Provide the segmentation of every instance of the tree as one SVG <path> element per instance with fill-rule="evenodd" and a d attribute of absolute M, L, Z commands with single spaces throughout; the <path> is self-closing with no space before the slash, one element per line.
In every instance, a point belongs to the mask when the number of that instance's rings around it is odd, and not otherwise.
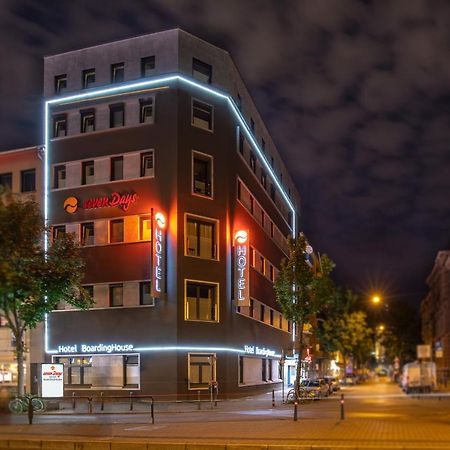
<path fill-rule="evenodd" d="M 333 283 L 329 276 L 334 267 L 334 263 L 326 255 L 322 256 L 320 263 L 315 267 L 310 261 L 306 250 L 308 245 L 305 237 L 302 233 L 298 239 L 289 241 L 289 257 L 282 260 L 280 271 L 274 286 L 277 300 L 286 318 L 295 324 L 296 333 L 295 337 L 299 356 L 296 373 L 295 389 L 297 397 L 300 384 L 301 362 L 303 351 L 303 327 L 310 321 L 313 316 L 319 312 L 330 299 L 333 292 Z"/>
<path fill-rule="evenodd" d="M 18 395 L 24 396 L 24 378 L 23 363 L 26 350 L 24 340 L 26 331 L 43 321 L 46 314 L 55 309 L 58 303 L 63 301 L 82 309 L 90 307 L 93 302 L 86 290 L 82 288 L 83 266 L 79 248 L 72 235 L 66 235 L 56 240 L 46 253 L 43 246 L 43 237 L 50 232 L 45 226 L 38 205 L 32 201 L 17 201 L 11 196 L 2 195 L 0 199 L 0 316 L 4 318 L 14 337 L 18 376 Z"/>

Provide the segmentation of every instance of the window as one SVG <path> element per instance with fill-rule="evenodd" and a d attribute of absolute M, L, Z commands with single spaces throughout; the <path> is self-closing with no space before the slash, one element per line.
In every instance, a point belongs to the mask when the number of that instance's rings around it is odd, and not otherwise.
<path fill-rule="evenodd" d="M 66 91 L 67 87 L 67 76 L 66 74 L 63 74 L 55 76 L 54 81 L 54 85 L 55 93 L 56 95 L 61 94 Z"/>
<path fill-rule="evenodd" d="M 256 253 L 254 248 L 252 247 L 250 247 L 250 263 L 251 267 L 255 267 L 255 257 Z"/>
<path fill-rule="evenodd" d="M 239 133 L 239 151 L 243 156 L 244 152 L 244 137 L 242 133 Z"/>
<path fill-rule="evenodd" d="M 83 70 L 82 75 L 82 89 L 86 89 L 92 87 L 95 83 L 95 69 L 93 68 L 91 69 Z"/>
<path fill-rule="evenodd" d="M 202 82 L 206 83 L 211 84 L 212 80 L 212 66 L 199 60 L 195 58 L 193 58 L 193 66 L 192 73 L 194 78 Z"/>
<path fill-rule="evenodd" d="M 60 115 L 56 116 L 53 117 L 53 136 L 54 138 L 66 136 L 67 134 L 67 118 L 65 114 L 64 115 Z"/>
<path fill-rule="evenodd" d="M 149 281 L 143 281 L 145 282 L 140 282 L 140 305 L 154 305 L 154 299 L 151 295 L 151 282 Z"/>
<path fill-rule="evenodd" d="M 85 161 L 83 162 L 82 163 L 82 185 L 86 185 L 95 183 L 95 179 L 94 175 L 95 173 L 94 166 L 94 161 Z"/>
<path fill-rule="evenodd" d="M 26 192 L 32 192 L 36 191 L 36 178 L 35 169 L 31 169 L 27 170 L 21 171 L 21 192 L 25 193 Z"/>
<path fill-rule="evenodd" d="M 194 256 L 207 259 L 217 259 L 216 231 L 216 222 L 205 221 L 194 217 L 187 217 L 186 232 L 186 255 L 190 256 Z"/>
<path fill-rule="evenodd" d="M 264 322 L 265 318 L 265 307 L 264 305 L 260 305 L 260 321 Z"/>
<path fill-rule="evenodd" d="M 141 77 L 147 77 L 153 74 L 152 73 L 152 72 L 155 68 L 155 56 L 151 56 L 147 57 L 141 58 Z"/>
<path fill-rule="evenodd" d="M 53 241 L 54 241 L 59 238 L 60 238 L 65 235 L 66 231 L 66 226 L 64 225 L 60 225 L 56 226 L 53 226 L 52 229 L 52 235 Z"/>
<path fill-rule="evenodd" d="M 273 222 L 270 222 L 270 234 L 271 238 L 274 238 L 274 226 Z"/>
<path fill-rule="evenodd" d="M 274 312 L 271 308 L 270 311 L 270 325 L 274 325 Z"/>
<path fill-rule="evenodd" d="M 276 194 L 274 185 L 271 182 L 270 187 L 270 197 L 275 203 L 275 194 Z"/>
<path fill-rule="evenodd" d="M 135 388 L 139 388 L 140 378 L 140 368 L 139 355 L 135 354 L 136 355 L 123 355 L 123 364 L 124 372 L 123 370 L 124 380 L 123 385 L 130 388 L 134 387 Z"/>
<path fill-rule="evenodd" d="M 254 154 L 252 150 L 250 153 L 250 167 L 251 169 L 255 174 L 256 170 L 256 159 Z"/>
<path fill-rule="evenodd" d="M 212 197 L 212 184 L 213 160 L 211 156 L 198 153 L 199 152 L 193 152 L 192 173 L 192 192 L 196 194 L 208 197 Z"/>
<path fill-rule="evenodd" d="M 188 356 L 189 362 L 189 373 L 188 377 L 189 385 L 189 389 L 208 389 L 211 381 L 216 380 L 216 358 L 215 354 L 194 354 L 190 353 Z"/>
<path fill-rule="evenodd" d="M 123 156 L 118 156 L 120 157 L 115 157 L 111 158 L 111 181 L 123 180 Z"/>
<path fill-rule="evenodd" d="M 90 222 L 86 223 L 82 223 L 81 226 L 81 245 L 84 246 L 94 245 L 94 224 L 93 222 Z"/>
<path fill-rule="evenodd" d="M 147 99 L 141 99 L 139 100 L 140 104 L 140 123 L 152 123 L 154 122 L 153 113 L 153 98 L 149 98 Z"/>
<path fill-rule="evenodd" d="M 281 313 L 279 315 L 279 328 L 282 329 L 283 327 L 283 317 Z"/>
<path fill-rule="evenodd" d="M 252 117 L 250 120 L 250 128 L 253 134 L 255 131 L 255 123 Z"/>
<path fill-rule="evenodd" d="M 291 332 L 291 323 L 290 319 L 287 323 L 287 328 L 288 330 L 286 331 Z"/>
<path fill-rule="evenodd" d="M 144 152 L 146 153 L 141 153 L 141 177 L 152 176 L 153 176 L 154 172 L 154 167 L 153 152 Z"/>
<path fill-rule="evenodd" d="M 83 285 L 82 287 L 84 288 L 90 297 L 91 298 L 93 299 L 94 297 L 94 286 L 92 285 Z"/>
<path fill-rule="evenodd" d="M 124 240 L 124 223 L 123 219 L 117 219 L 115 220 L 111 220 L 110 223 L 110 238 L 109 242 L 112 243 L 116 243 L 123 242 Z"/>
<path fill-rule="evenodd" d="M 261 142 L 261 146 L 264 153 L 266 148 L 266 143 L 264 139 L 262 137 Z"/>
<path fill-rule="evenodd" d="M 74 357 L 58 357 L 53 360 L 57 363 L 60 363 L 64 365 L 64 384 L 75 386 L 91 387 L 92 381 L 92 356 L 76 356 Z"/>
<path fill-rule="evenodd" d="M 265 275 L 265 258 L 262 256 L 260 256 L 259 261 L 259 270 L 261 274 Z"/>
<path fill-rule="evenodd" d="M 54 189 L 63 188 L 66 186 L 66 166 L 64 165 L 59 165 L 54 167 Z"/>
<path fill-rule="evenodd" d="M 261 225 L 264 229 L 265 223 L 265 214 L 264 210 L 261 209 Z"/>
<path fill-rule="evenodd" d="M 140 216 L 139 219 L 139 239 L 142 240 L 150 241 L 151 239 L 152 228 L 151 223 L 151 217 L 149 216 Z"/>
<path fill-rule="evenodd" d="M 123 62 L 119 63 L 113 64 L 111 66 L 111 83 L 120 83 L 124 81 L 124 68 L 125 66 Z"/>
<path fill-rule="evenodd" d="M 118 307 L 123 306 L 123 284 L 112 284 L 110 285 L 109 286 L 109 291 L 110 307 Z"/>
<path fill-rule="evenodd" d="M 110 110 L 110 128 L 112 128 L 123 127 L 125 123 L 124 120 L 124 104 L 122 103 L 120 104 L 111 105 L 109 106 Z"/>
<path fill-rule="evenodd" d="M 193 100 L 192 107 L 192 125 L 203 129 L 213 131 L 213 108 L 212 106 L 197 100 Z"/>
<path fill-rule="evenodd" d="M 80 128 L 81 133 L 86 133 L 90 132 L 95 131 L 95 111 L 91 110 L 80 111 L 81 123 L 81 130 Z"/>
<path fill-rule="evenodd" d="M 273 265 L 270 264 L 269 269 L 269 278 L 271 282 L 274 282 L 274 269 Z"/>
<path fill-rule="evenodd" d="M 264 188 L 266 188 L 267 184 L 267 177 L 265 172 L 262 168 L 261 170 L 261 183 Z"/>
<path fill-rule="evenodd" d="M 254 300 L 252 299 L 250 299 L 249 312 L 249 316 L 253 318 L 254 316 Z"/>
<path fill-rule="evenodd" d="M 12 188 L 12 173 L 10 172 L 8 173 L 4 173 L 0 174 L 0 186 L 2 186 L 4 188 L 11 190 Z"/>
<path fill-rule="evenodd" d="M 262 366 L 261 367 L 261 377 L 262 381 L 267 381 L 267 366 L 266 359 L 261 359 Z"/>
<path fill-rule="evenodd" d="M 217 285 L 213 284 L 206 284 L 189 281 L 186 281 L 186 288 L 185 320 L 210 321 L 214 322 L 218 321 L 217 312 Z"/>

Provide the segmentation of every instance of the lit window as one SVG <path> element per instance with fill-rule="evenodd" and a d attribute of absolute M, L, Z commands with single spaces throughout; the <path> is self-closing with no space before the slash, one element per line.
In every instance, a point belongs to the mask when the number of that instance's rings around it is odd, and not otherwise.
<path fill-rule="evenodd" d="M 141 77 L 147 77 L 153 74 L 153 70 L 155 69 L 155 56 L 151 56 L 147 57 L 141 58 Z"/>
<path fill-rule="evenodd" d="M 251 267 L 255 267 L 256 257 L 256 253 L 254 248 L 252 247 L 250 247 L 250 263 Z"/>
<path fill-rule="evenodd" d="M 122 62 L 123 63 L 112 64 L 111 67 L 111 83 L 120 83 L 124 81 L 124 63 Z"/>
<path fill-rule="evenodd" d="M 124 240 L 124 223 L 123 219 L 117 219 L 115 220 L 111 220 L 110 223 L 110 243 L 116 243 L 123 242 Z"/>
<path fill-rule="evenodd" d="M 95 83 L 95 69 L 93 68 L 91 69 L 83 70 L 82 75 L 82 88 L 85 89 L 92 87 Z"/>
<path fill-rule="evenodd" d="M 251 169 L 255 174 L 256 170 L 256 159 L 254 154 L 252 150 L 250 153 L 250 167 Z"/>
<path fill-rule="evenodd" d="M 259 270 L 261 274 L 265 275 L 265 258 L 262 256 L 260 256 L 259 266 Z"/>
<path fill-rule="evenodd" d="M 63 188 L 66 186 L 66 166 L 64 165 L 54 166 L 54 189 Z"/>
<path fill-rule="evenodd" d="M 111 158 L 111 181 L 123 180 L 123 158 L 124 157 L 120 156 L 119 157 L 115 157 Z"/>
<path fill-rule="evenodd" d="M 82 163 L 82 185 L 86 185 L 95 183 L 95 179 L 94 175 L 95 173 L 94 166 L 94 161 L 85 161 L 83 162 Z"/>
<path fill-rule="evenodd" d="M 154 175 L 154 163 L 153 152 L 144 152 L 146 153 L 141 153 L 141 177 L 152 176 Z"/>
<path fill-rule="evenodd" d="M 56 116 L 53 117 L 53 136 L 54 138 L 66 136 L 67 134 L 67 118 L 65 114 L 64 115 L 60 115 Z"/>
<path fill-rule="evenodd" d="M 81 133 L 86 133 L 90 132 L 95 131 L 95 111 L 91 110 L 80 111 L 81 125 Z"/>
<path fill-rule="evenodd" d="M 211 84 L 212 80 L 212 66 L 201 61 L 195 58 L 193 58 L 193 66 L 192 73 L 194 78 L 202 82 L 206 83 Z"/>
<path fill-rule="evenodd" d="M 66 74 L 63 74 L 55 76 L 54 83 L 55 94 L 57 95 L 62 93 L 66 91 L 67 87 L 67 76 Z"/>
<path fill-rule="evenodd" d="M 139 238 L 141 240 L 150 241 L 151 239 L 152 226 L 151 225 L 151 217 L 149 216 L 140 216 L 139 219 L 139 229 L 140 227 Z"/>
<path fill-rule="evenodd" d="M 208 197 L 212 197 L 212 182 L 213 162 L 212 157 L 207 155 L 201 154 L 197 152 L 193 152 L 192 180 L 192 192 L 196 194 Z"/>
<path fill-rule="evenodd" d="M 124 111 L 124 103 L 120 103 L 122 104 L 110 105 L 110 128 L 112 128 L 123 127 L 125 123 L 124 118 L 125 120 Z"/>
<path fill-rule="evenodd" d="M 31 169 L 27 170 L 21 171 L 21 192 L 25 193 L 26 192 L 35 192 L 36 190 L 36 176 L 35 169 Z"/>
<path fill-rule="evenodd" d="M 109 284 L 110 303 L 110 307 L 118 307 L 123 306 L 123 284 L 111 284 L 110 286 Z"/>
<path fill-rule="evenodd" d="M 207 259 L 217 259 L 217 248 L 216 241 L 217 237 L 216 222 L 201 220 L 194 217 L 187 217 L 186 230 L 186 254 L 189 256 L 194 256 Z"/>
<path fill-rule="evenodd" d="M 151 283 L 150 281 L 146 281 L 144 282 L 140 282 L 140 305 L 154 305 L 154 299 L 151 295 Z"/>
<path fill-rule="evenodd" d="M 56 226 L 53 226 L 52 229 L 52 235 L 53 241 L 54 241 L 59 238 L 60 238 L 65 235 L 66 231 L 66 226 L 64 225 L 60 225 Z"/>
<path fill-rule="evenodd" d="M 189 385 L 189 389 L 208 389 L 211 381 L 216 379 L 216 358 L 215 354 L 194 354 L 190 353 L 188 356 L 189 362 L 189 376 L 188 381 Z"/>
<path fill-rule="evenodd" d="M 140 123 L 152 123 L 154 122 L 153 113 L 153 98 L 149 98 L 147 99 L 141 99 L 139 100 L 140 106 Z"/>
<path fill-rule="evenodd" d="M 6 173 L 0 174 L 0 186 L 4 188 L 5 189 L 11 190 L 12 188 L 12 173 L 10 172 L 8 173 Z"/>
<path fill-rule="evenodd" d="M 90 222 L 86 223 L 82 223 L 81 226 L 81 245 L 84 246 L 94 245 L 94 224 L 93 222 Z"/>
<path fill-rule="evenodd" d="M 197 100 L 193 100 L 192 107 L 192 125 L 203 129 L 212 131 L 213 127 L 213 108 L 211 105 L 201 102 Z"/>
<path fill-rule="evenodd" d="M 185 320 L 211 321 L 218 321 L 217 312 L 217 285 L 200 283 L 188 281 L 186 284 L 186 297 Z"/>

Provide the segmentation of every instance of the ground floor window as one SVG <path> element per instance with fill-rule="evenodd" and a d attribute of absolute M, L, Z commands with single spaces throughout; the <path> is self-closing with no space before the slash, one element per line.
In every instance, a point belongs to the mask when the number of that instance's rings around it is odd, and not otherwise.
<path fill-rule="evenodd" d="M 241 385 L 245 384 L 250 385 L 262 384 L 269 381 L 280 381 L 279 361 L 276 359 L 239 356 L 239 384 Z"/>
<path fill-rule="evenodd" d="M 140 384 L 140 359 L 139 354 L 129 354 L 125 355 L 89 355 L 67 356 L 58 356 L 53 358 L 53 361 L 64 365 L 64 383 L 69 388 L 82 388 L 80 389 L 101 388 L 109 389 L 116 388 L 139 388 Z"/>
<path fill-rule="evenodd" d="M 208 389 L 211 382 L 216 380 L 216 355 L 212 353 L 189 353 L 188 358 L 188 362 L 189 374 L 188 372 L 189 389 Z"/>

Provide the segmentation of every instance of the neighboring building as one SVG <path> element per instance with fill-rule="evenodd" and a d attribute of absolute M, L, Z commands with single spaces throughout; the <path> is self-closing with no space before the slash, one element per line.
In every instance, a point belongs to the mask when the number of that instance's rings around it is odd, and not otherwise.
<path fill-rule="evenodd" d="M 272 286 L 287 248 L 287 237 L 297 233 L 299 194 L 228 53 L 178 29 L 45 57 L 44 92 L 46 100 L 47 215 L 56 240 L 60 233 L 75 233 L 82 244 L 86 267 L 85 284 L 92 294 L 96 305 L 88 311 L 73 310 L 64 304 L 49 316 L 47 332 L 47 352 L 52 361 L 65 364 L 67 390 L 127 390 L 183 396 L 207 388 L 217 380 L 223 394 L 270 388 L 280 381 L 279 361 L 282 353 L 292 351 L 292 329 L 276 302 Z"/>
<path fill-rule="evenodd" d="M 422 338 L 425 344 L 429 344 L 432 349 L 432 354 L 437 366 L 438 382 L 447 384 L 450 379 L 450 251 L 439 251 L 437 255 L 433 269 L 427 279 L 427 283 L 429 287 L 429 293 L 422 302 L 421 307 Z"/>
<path fill-rule="evenodd" d="M 10 191 L 18 200 L 33 200 L 41 204 L 43 190 L 43 180 L 42 165 L 43 152 L 41 147 L 31 147 L 0 152 L 0 186 L 7 191 Z M 14 353 L 15 348 L 10 329 L 6 325 L 5 319 L 0 318 L 0 386 L 15 386 L 17 382 L 17 365 Z M 36 373 L 36 365 L 44 360 L 43 335 L 43 326 L 39 326 L 26 334 L 26 346 L 28 351 L 25 357 L 26 364 L 25 369 L 25 380 L 27 389 L 37 382 Z"/>

